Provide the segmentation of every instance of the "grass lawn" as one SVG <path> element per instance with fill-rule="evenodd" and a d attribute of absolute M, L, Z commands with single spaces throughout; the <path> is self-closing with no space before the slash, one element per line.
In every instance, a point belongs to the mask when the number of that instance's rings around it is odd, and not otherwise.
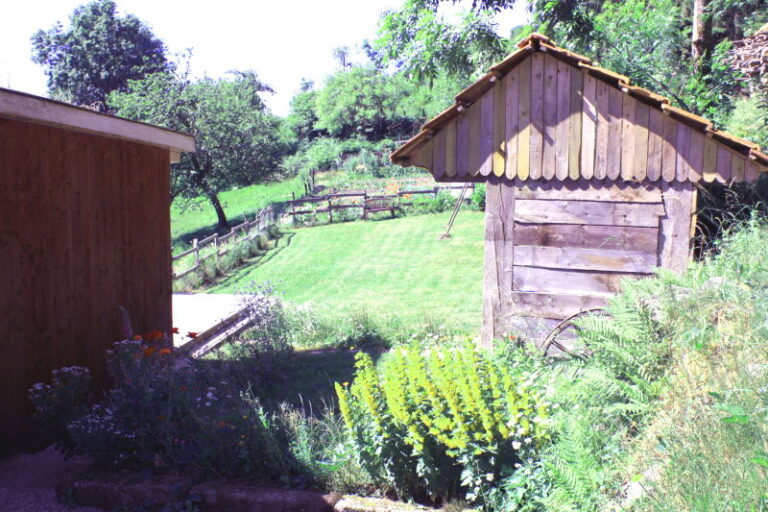
<path fill-rule="evenodd" d="M 225 211 L 232 225 L 238 224 L 242 219 L 244 215 L 250 215 L 265 207 L 272 202 L 290 199 L 293 191 L 298 197 L 305 192 L 301 181 L 298 177 L 285 181 L 244 187 L 223 192 L 219 196 Z M 179 251 L 189 248 L 189 242 L 194 238 L 203 238 L 213 233 L 217 224 L 217 216 L 209 201 L 203 198 L 198 198 L 186 208 L 181 208 L 175 201 L 171 206 L 171 231 L 172 241 L 175 251 Z"/>
<path fill-rule="evenodd" d="M 208 291 L 215 293 L 234 293 L 247 290 L 248 286 L 269 281 L 291 302 L 301 304 L 313 302 L 322 313 L 343 314 L 356 311 L 365 311 L 375 316 L 392 316 L 415 321 L 427 318 L 472 329 L 478 329 L 481 321 L 483 252 L 483 213 L 462 210 L 455 222 L 450 240 L 438 240 L 451 212 L 376 221 L 362 221 L 290 230 L 279 241 L 279 246 L 256 265 L 239 270 Z"/>

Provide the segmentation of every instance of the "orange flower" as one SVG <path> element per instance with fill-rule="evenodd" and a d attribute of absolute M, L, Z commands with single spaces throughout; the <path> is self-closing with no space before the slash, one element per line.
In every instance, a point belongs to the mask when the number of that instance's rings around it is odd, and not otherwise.
<path fill-rule="evenodd" d="M 171 331 L 174 334 L 178 334 L 179 332 L 179 331 L 178 327 L 173 327 Z"/>
<path fill-rule="evenodd" d="M 219 427 L 225 427 L 227 426 L 226 422 L 222 421 L 219 421 L 218 424 Z"/>
<path fill-rule="evenodd" d="M 155 351 L 156 350 L 155 347 L 148 347 L 143 350 L 143 355 L 146 357 L 150 357 Z"/>
<path fill-rule="evenodd" d="M 188 391 L 188 387 L 186 386 L 180 386 L 179 389 L 179 391 L 185 392 Z"/>
<path fill-rule="evenodd" d="M 138 335 L 133 336 L 133 340 L 137 340 L 138 341 L 143 340 L 143 338 L 142 336 L 137 334 Z"/>
<path fill-rule="evenodd" d="M 187 336 L 194 339 L 195 338 L 199 335 L 198 334 L 197 332 L 188 332 Z"/>
<path fill-rule="evenodd" d="M 149 340 L 155 340 L 162 339 L 163 337 L 163 332 L 162 332 L 158 330 L 154 330 L 146 334 L 146 339 Z"/>
<path fill-rule="evenodd" d="M 172 352 L 170 348 L 163 348 L 157 353 L 160 355 L 168 355 Z"/>
<path fill-rule="evenodd" d="M 165 421 L 165 416 L 161 415 L 160 415 L 156 418 L 160 421 Z"/>

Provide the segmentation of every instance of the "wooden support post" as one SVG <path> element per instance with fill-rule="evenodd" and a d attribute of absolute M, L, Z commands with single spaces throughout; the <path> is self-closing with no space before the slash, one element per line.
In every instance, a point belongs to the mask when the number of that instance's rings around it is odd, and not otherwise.
<path fill-rule="evenodd" d="M 330 196 L 328 199 L 328 207 L 329 223 L 333 223 L 333 219 L 332 200 Z"/>
<path fill-rule="evenodd" d="M 199 268 L 200 266 L 200 257 L 198 240 L 196 237 L 193 241 L 193 247 L 195 251 L 195 258 L 196 262 L 195 264 L 195 268 Z"/>

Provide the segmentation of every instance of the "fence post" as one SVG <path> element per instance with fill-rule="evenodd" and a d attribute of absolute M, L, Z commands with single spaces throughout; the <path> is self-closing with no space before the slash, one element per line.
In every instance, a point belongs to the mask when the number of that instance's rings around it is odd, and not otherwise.
<path fill-rule="evenodd" d="M 434 189 L 434 193 L 435 199 L 437 199 L 439 191 L 439 186 L 435 186 Z"/>
<path fill-rule="evenodd" d="M 332 203 L 332 199 L 329 195 L 328 200 L 328 209 L 329 219 L 329 223 L 333 223 L 333 218 Z"/>
<path fill-rule="evenodd" d="M 195 257 L 196 261 L 195 268 L 199 268 L 200 266 L 200 254 L 199 250 L 198 239 L 196 238 L 194 239 L 193 240 L 193 248 L 195 252 Z"/>
<path fill-rule="evenodd" d="M 219 252 L 218 237 L 218 233 L 216 233 L 215 232 L 213 241 L 215 257 L 215 264 L 217 268 L 219 264 Z"/>

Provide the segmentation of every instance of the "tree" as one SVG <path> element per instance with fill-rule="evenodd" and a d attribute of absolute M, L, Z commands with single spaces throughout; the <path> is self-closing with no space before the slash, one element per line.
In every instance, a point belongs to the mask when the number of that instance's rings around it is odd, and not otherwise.
<path fill-rule="evenodd" d="M 107 95 L 112 91 L 126 91 L 130 80 L 137 80 L 153 73 L 169 70 L 171 66 L 167 60 L 165 47 L 139 19 L 131 15 L 117 17 L 117 5 L 112 0 L 98 0 L 76 8 L 70 18 L 70 26 L 65 30 L 60 22 L 47 31 L 41 30 L 32 36 L 33 61 L 45 67 L 50 94 L 55 98 L 74 103 L 90 105 L 100 102 L 105 104 Z"/>
<path fill-rule="evenodd" d="M 186 76 L 180 77 L 167 73 L 157 73 L 142 80 L 129 82 L 129 92 L 112 92 L 108 99 L 119 115 L 191 133 L 195 137 L 196 152 L 183 157 L 181 163 L 173 166 L 171 200 L 177 197 L 191 198 L 203 195 L 210 201 L 216 212 L 220 229 L 229 228 L 229 222 L 218 196 L 219 192 L 237 185 L 245 185 L 268 181 L 278 169 L 280 160 L 285 152 L 285 142 L 280 130 L 280 120 L 267 110 L 259 93 L 272 91 L 253 71 L 232 72 L 232 79 L 217 79 L 205 78 L 192 82 Z"/>

